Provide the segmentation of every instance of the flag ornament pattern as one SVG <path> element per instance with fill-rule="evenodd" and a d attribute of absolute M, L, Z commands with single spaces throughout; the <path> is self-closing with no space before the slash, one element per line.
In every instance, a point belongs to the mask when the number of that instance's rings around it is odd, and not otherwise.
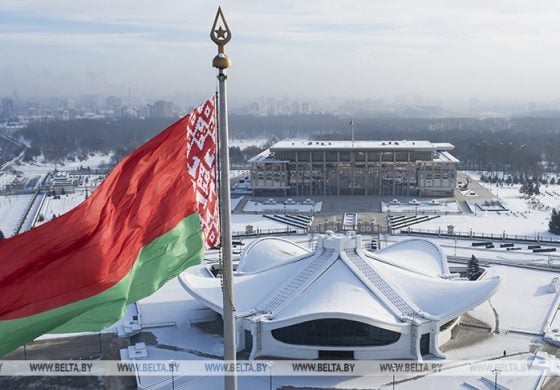
<path fill-rule="evenodd" d="M 218 245 L 220 238 L 219 209 L 216 184 L 217 170 L 217 140 L 215 106 L 215 97 L 198 108 L 190 117 L 187 126 L 187 165 L 189 174 L 195 186 L 197 202 L 201 220 L 202 229 L 204 233 L 206 246 L 211 247 Z"/>
<path fill-rule="evenodd" d="M 210 245 L 219 240 L 216 191 L 216 138 L 215 99 L 210 99 L 189 115 L 179 120 L 123 159 L 87 200 L 68 212 L 36 228 L 0 242 L 0 356 L 45 333 L 58 333 L 98 331 L 115 323 L 122 315 L 129 304 L 150 295 L 185 269 L 202 261 L 205 243 Z"/>

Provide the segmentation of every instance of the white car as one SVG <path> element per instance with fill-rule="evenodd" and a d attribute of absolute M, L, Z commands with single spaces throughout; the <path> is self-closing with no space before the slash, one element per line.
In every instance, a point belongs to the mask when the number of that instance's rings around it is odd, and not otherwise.
<path fill-rule="evenodd" d="M 285 204 L 296 204 L 296 202 L 292 199 L 291 198 L 287 199 L 284 203 Z"/>
<path fill-rule="evenodd" d="M 265 202 L 264 200 L 264 204 L 275 204 L 277 203 L 276 200 L 275 200 L 271 198 L 267 199 Z"/>
<path fill-rule="evenodd" d="M 306 199 L 301 203 L 306 204 L 312 204 L 315 202 L 308 198 Z"/>
<path fill-rule="evenodd" d="M 412 205 L 420 205 L 420 202 L 416 199 L 411 199 L 413 200 L 409 201 L 409 204 Z"/>
<path fill-rule="evenodd" d="M 392 199 L 389 203 L 392 205 L 399 205 L 401 204 L 399 200 L 397 199 Z"/>

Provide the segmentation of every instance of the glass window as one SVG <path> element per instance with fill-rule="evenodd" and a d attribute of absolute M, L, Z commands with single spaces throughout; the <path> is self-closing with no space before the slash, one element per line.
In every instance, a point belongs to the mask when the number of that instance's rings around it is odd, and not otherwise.
<path fill-rule="evenodd" d="M 340 161 L 348 162 L 351 161 L 351 156 L 350 152 L 340 152 Z"/>
<path fill-rule="evenodd" d="M 312 152 L 312 161 L 315 162 L 323 162 L 323 152 Z"/>
<path fill-rule="evenodd" d="M 382 155 L 382 161 L 389 162 L 393 161 L 394 160 L 394 156 L 393 152 L 383 152 Z"/>
<path fill-rule="evenodd" d="M 400 333 L 355 321 L 342 319 L 331 318 L 308 321 L 282 328 L 272 330 L 272 334 L 275 339 L 285 343 L 299 345 L 332 346 L 380 346 L 392 344 L 399 340 Z"/>

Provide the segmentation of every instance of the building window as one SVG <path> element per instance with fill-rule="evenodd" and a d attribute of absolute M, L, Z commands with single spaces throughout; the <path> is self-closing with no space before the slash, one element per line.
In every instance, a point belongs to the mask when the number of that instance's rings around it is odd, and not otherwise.
<path fill-rule="evenodd" d="M 315 162 L 323 162 L 323 152 L 312 152 L 312 161 Z"/>
<path fill-rule="evenodd" d="M 351 153 L 349 152 L 340 152 L 340 161 L 347 162 L 351 161 Z"/>
<path fill-rule="evenodd" d="M 382 155 L 382 161 L 387 162 L 392 162 L 394 159 L 394 154 L 391 152 L 383 152 Z"/>
<path fill-rule="evenodd" d="M 391 344 L 397 342 L 400 337 L 400 333 L 366 324 L 361 322 L 342 319 L 331 318 L 308 321 L 282 328 L 272 330 L 272 336 L 277 340 L 288 344 L 318 346 L 331 346 L 335 347 L 342 346 L 358 347 L 363 346 L 382 346 Z"/>

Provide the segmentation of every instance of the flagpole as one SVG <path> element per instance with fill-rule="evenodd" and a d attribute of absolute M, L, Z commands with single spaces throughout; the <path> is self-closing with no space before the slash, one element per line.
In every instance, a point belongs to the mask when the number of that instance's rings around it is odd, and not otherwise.
<path fill-rule="evenodd" d="M 232 281 L 233 275 L 232 255 L 231 216 L 229 166 L 228 128 L 227 97 L 226 83 L 227 77 L 225 70 L 231 65 L 231 61 L 224 52 L 224 48 L 231 38 L 231 34 L 221 9 L 219 6 L 210 35 L 212 41 L 218 45 L 218 54 L 213 60 L 213 67 L 218 69 L 219 94 L 218 103 L 218 115 L 220 174 L 221 234 L 221 253 L 223 262 L 222 273 L 223 284 L 222 288 L 223 294 L 223 321 L 224 343 L 224 361 L 235 362 L 236 358 L 236 340 L 235 309 L 233 305 L 233 285 Z M 224 389 L 229 390 L 237 390 L 237 378 L 235 372 L 224 376 Z"/>

